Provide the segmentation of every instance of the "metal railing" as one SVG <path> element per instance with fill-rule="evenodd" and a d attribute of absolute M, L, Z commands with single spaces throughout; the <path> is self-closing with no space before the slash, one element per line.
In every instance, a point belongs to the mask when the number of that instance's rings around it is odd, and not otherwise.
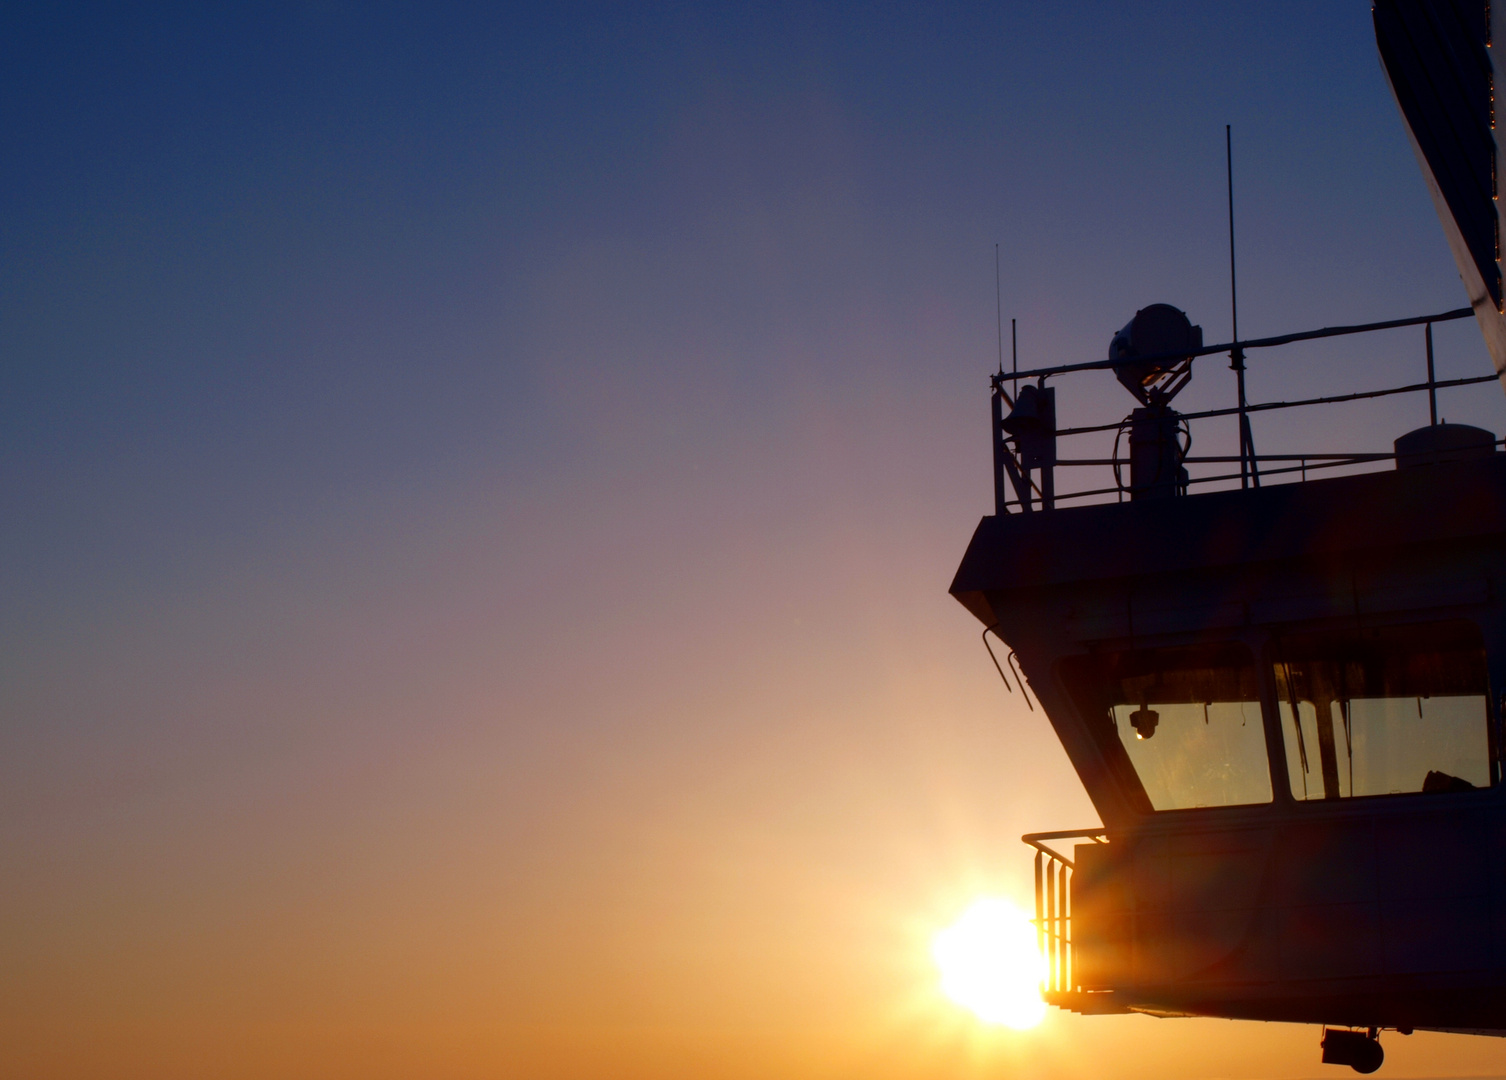
<path fill-rule="evenodd" d="M 1047 995 L 1074 991 L 1071 922 L 1071 876 L 1076 867 L 1071 859 L 1048 846 L 1047 841 L 1073 839 L 1090 839 L 1097 843 L 1108 843 L 1107 833 L 1103 828 L 1026 834 L 1021 840 L 1035 849 L 1035 924 L 1038 936 L 1038 946 L 1046 962 L 1046 978 L 1041 990 Z"/>
<path fill-rule="evenodd" d="M 995 513 L 1053 510 L 1058 501 L 1133 496 L 1136 490 L 1123 478 L 1130 459 L 1120 457 L 1117 435 L 1112 457 L 1058 457 L 1057 444 L 1063 438 L 1130 430 L 1131 420 L 1056 429 L 1054 387 L 1047 388 L 1047 379 L 1077 372 L 1111 370 L 1127 361 L 1108 359 L 991 375 L 992 394 Z M 1182 451 L 1176 460 L 1187 465 L 1229 465 L 1208 475 L 1186 476 L 1185 485 L 1240 481 L 1241 487 L 1259 487 L 1263 478 L 1286 477 L 1305 481 L 1311 471 L 1395 460 L 1394 452 L 1256 454 L 1250 422 L 1251 414 L 1427 392 L 1432 423 L 1437 424 L 1437 391 L 1495 381 L 1498 375 L 1438 380 L 1434 372 L 1432 325 L 1473 316 L 1469 307 L 1432 315 L 1317 330 L 1208 346 L 1180 353 L 1135 357 L 1133 363 L 1145 365 L 1160 363 L 1190 372 L 1193 360 L 1225 352 L 1236 370 L 1244 368 L 1247 352 L 1306 341 L 1416 326 L 1425 327 L 1426 379 L 1400 386 L 1290 401 L 1247 402 L 1240 379 L 1239 401 L 1231 407 L 1172 414 L 1190 439 L 1191 422 L 1224 417 L 1239 418 L 1239 454 L 1193 456 Z M 1040 393 L 1049 417 L 1032 436 L 1012 435 L 1005 427 L 1022 395 L 1021 382 L 1026 392 Z M 1056 468 L 1107 468 L 1113 471 L 1113 484 L 1066 492 L 1057 492 Z"/>

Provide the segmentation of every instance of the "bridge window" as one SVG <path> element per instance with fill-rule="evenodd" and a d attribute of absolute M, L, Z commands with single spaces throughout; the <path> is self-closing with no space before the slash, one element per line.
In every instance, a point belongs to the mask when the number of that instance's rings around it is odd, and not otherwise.
<path fill-rule="evenodd" d="M 1237 642 L 1205 646 L 1103 653 L 1065 660 L 1062 675 L 1092 724 L 1108 759 L 1130 790 L 1142 789 L 1149 809 L 1163 810 L 1270 802 L 1272 793 L 1255 666 L 1249 650 Z"/>
<path fill-rule="evenodd" d="M 1462 791 L 1491 785 L 1485 653 L 1479 627 L 1465 620 L 1284 637 L 1276 646 L 1275 679 L 1291 789 L 1297 800 L 1328 799 L 1412 792 Z"/>

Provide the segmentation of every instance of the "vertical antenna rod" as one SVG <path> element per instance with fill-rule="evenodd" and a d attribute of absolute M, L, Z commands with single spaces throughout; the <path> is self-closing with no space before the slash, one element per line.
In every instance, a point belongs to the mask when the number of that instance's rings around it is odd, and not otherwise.
<path fill-rule="evenodd" d="M 998 374 L 1005 375 L 1005 297 L 998 284 L 998 244 L 994 244 L 994 321 L 998 331 Z"/>
<path fill-rule="evenodd" d="M 1232 142 L 1231 125 L 1226 125 L 1226 167 L 1230 257 L 1231 314 L 1233 347 L 1230 352 L 1231 368 L 1237 375 L 1237 385 L 1241 487 L 1248 488 L 1251 480 L 1253 449 L 1246 406 L 1244 353 L 1239 344 L 1237 316 L 1237 291 L 1233 191 L 1232 184 Z"/>
<path fill-rule="evenodd" d="M 1231 310 L 1232 332 L 1232 339 L 1236 344 L 1239 339 L 1237 317 L 1237 296 L 1235 246 L 1234 213 L 1232 183 L 1232 142 L 1231 125 L 1226 125 L 1226 169 L 1230 255 Z"/>
<path fill-rule="evenodd" d="M 1003 373 L 1002 360 L 1002 310 L 1000 272 L 999 245 L 996 241 L 995 248 L 996 292 L 996 324 L 998 339 L 998 372 L 1001 377 Z"/>
<path fill-rule="evenodd" d="M 990 378 L 991 387 L 992 437 L 994 465 L 994 496 L 996 517 L 1007 513 L 1005 483 L 1008 452 L 1004 442 L 1003 411 L 1004 392 L 1002 386 L 1004 376 L 1002 364 L 1002 307 L 999 262 L 999 246 L 996 242 L 995 249 L 996 283 L 996 323 L 998 346 L 998 373 Z"/>
<path fill-rule="evenodd" d="M 1018 376 L 1017 326 L 1016 328 L 1017 319 L 1011 318 L 1012 365 L 1012 374 L 1014 382 L 1017 388 Z"/>

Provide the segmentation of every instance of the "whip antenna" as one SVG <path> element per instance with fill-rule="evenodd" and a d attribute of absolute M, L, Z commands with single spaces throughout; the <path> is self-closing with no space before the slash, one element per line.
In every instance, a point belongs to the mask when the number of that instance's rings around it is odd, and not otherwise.
<path fill-rule="evenodd" d="M 996 292 L 996 325 L 998 337 L 998 372 L 1001 377 L 1003 373 L 1002 360 L 1002 311 L 999 245 L 996 241 L 995 248 Z"/>

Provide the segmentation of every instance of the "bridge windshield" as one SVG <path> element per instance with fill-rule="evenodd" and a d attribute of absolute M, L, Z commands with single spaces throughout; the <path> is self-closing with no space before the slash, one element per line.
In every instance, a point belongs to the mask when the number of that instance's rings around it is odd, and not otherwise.
<path fill-rule="evenodd" d="M 1270 802 L 1272 793 L 1255 666 L 1250 651 L 1238 642 L 1206 646 L 1102 653 L 1065 660 L 1063 677 L 1089 719 L 1109 760 L 1131 791 L 1142 790 L 1150 809 L 1163 810 Z"/>
<path fill-rule="evenodd" d="M 1485 651 L 1477 625 L 1460 621 L 1287 636 L 1276 644 L 1275 676 L 1291 791 L 1299 801 L 1414 792 L 1462 791 L 1491 785 Z"/>

